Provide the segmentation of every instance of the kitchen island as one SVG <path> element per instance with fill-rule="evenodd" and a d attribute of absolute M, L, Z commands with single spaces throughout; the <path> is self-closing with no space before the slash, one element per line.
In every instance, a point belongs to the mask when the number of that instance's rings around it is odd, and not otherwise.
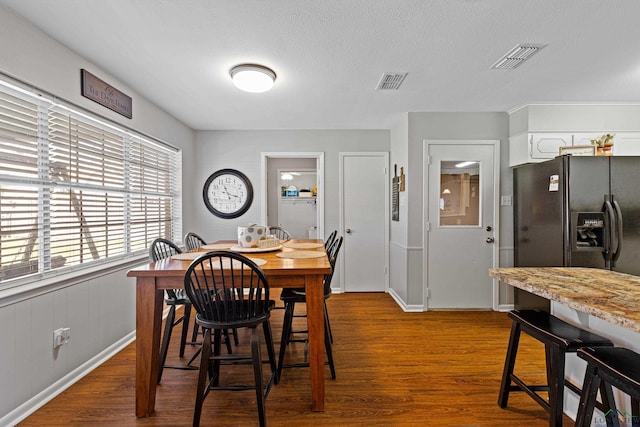
<path fill-rule="evenodd" d="M 529 267 L 525 268 L 501 268 L 489 270 L 489 276 L 510 285 L 547 299 L 551 301 L 552 313 L 557 317 L 608 338 L 617 346 L 624 346 L 640 353 L 640 277 L 603 269 L 568 267 Z M 585 364 L 573 354 L 568 354 L 565 370 L 566 379 L 580 387 L 584 378 Z M 575 420 L 579 397 L 565 388 L 565 413 Z M 621 392 L 613 390 L 619 409 L 631 411 L 627 398 Z M 594 415 L 595 425 L 606 425 L 602 415 Z"/>
<path fill-rule="evenodd" d="M 529 267 L 525 268 L 501 268 L 489 270 L 489 276 L 510 285 L 593 316 L 634 331 L 640 333 L 640 277 L 608 270 L 591 268 L 561 267 Z"/>

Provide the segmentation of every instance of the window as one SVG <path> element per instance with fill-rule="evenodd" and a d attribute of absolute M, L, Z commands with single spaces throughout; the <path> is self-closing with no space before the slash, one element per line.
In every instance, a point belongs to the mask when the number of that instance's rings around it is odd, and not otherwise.
<path fill-rule="evenodd" d="M 64 271 L 88 267 L 106 261 L 113 261 L 146 252 L 149 242 L 157 237 L 180 238 L 180 199 L 178 190 L 180 159 L 179 151 L 127 129 L 100 120 L 73 108 L 0 81 L 0 287 L 16 280 L 34 280 Z"/>

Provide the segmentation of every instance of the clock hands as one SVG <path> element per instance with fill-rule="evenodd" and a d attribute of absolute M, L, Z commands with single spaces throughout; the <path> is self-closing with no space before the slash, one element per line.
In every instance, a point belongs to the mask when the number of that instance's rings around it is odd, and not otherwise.
<path fill-rule="evenodd" d="M 230 196 L 237 198 L 240 198 L 240 196 L 235 194 L 230 193 L 225 184 L 223 184 L 224 189 L 226 194 L 229 199 L 231 198 Z"/>

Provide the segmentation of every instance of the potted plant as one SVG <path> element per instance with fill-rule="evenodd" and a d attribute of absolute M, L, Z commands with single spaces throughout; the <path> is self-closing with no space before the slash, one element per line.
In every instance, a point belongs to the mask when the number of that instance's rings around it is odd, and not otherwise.
<path fill-rule="evenodd" d="M 615 134 L 610 134 L 608 133 L 603 135 L 599 138 L 593 139 L 590 140 L 592 144 L 597 146 L 597 155 L 602 156 L 608 156 L 612 155 L 612 150 L 614 141 L 613 140 Z"/>

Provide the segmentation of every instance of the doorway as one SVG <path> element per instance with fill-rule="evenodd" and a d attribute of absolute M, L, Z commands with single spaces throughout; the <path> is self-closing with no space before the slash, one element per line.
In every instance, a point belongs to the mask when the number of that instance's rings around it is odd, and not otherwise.
<path fill-rule="evenodd" d="M 278 225 L 283 221 L 279 221 L 278 212 L 282 197 L 282 184 L 278 169 L 282 172 L 297 169 L 315 175 L 316 194 L 313 198 L 314 206 L 309 212 L 315 213 L 315 221 L 309 220 L 317 225 L 316 234 L 320 239 L 324 234 L 324 152 L 262 152 L 261 157 L 261 172 L 262 180 L 260 193 L 262 210 L 261 217 L 261 223 L 267 225 Z M 295 228 L 300 230 L 298 238 L 308 238 L 312 235 L 306 226 L 306 234 L 296 223 Z M 305 184 L 300 186 L 306 188 L 310 186 Z M 308 203 L 307 199 L 301 200 Z"/>
<path fill-rule="evenodd" d="M 499 141 L 425 141 L 424 146 L 424 227 L 424 254 L 425 306 L 429 309 L 498 309 L 498 284 L 488 276 L 488 269 L 498 267 L 498 249 Z"/>
<path fill-rule="evenodd" d="M 340 153 L 340 233 L 344 238 L 342 253 L 341 271 L 342 285 L 345 292 L 387 292 L 389 284 L 388 264 L 389 256 L 389 193 L 388 152 L 376 153 L 359 152 L 357 153 Z"/>

